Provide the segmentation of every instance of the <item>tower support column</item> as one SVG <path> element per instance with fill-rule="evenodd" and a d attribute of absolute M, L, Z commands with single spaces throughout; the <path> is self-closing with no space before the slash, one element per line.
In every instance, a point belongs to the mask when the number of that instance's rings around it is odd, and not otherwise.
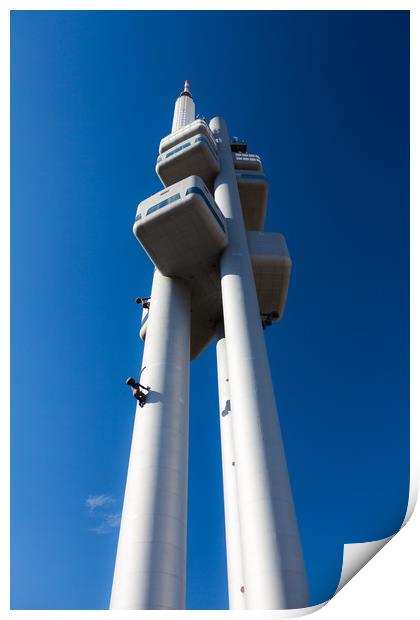
<path fill-rule="evenodd" d="M 184 281 L 164 276 L 156 269 L 153 281 L 143 359 L 144 371 L 141 376 L 141 384 L 150 387 L 145 406 L 141 408 L 137 405 L 132 441 L 110 606 L 111 609 L 185 609 L 188 457 L 189 375 L 190 353 L 190 292 Z"/>
<path fill-rule="evenodd" d="M 258 302 L 227 128 L 223 119 L 217 117 L 211 120 L 210 126 L 218 142 L 221 169 L 215 181 L 215 200 L 227 220 L 229 243 L 220 260 L 222 296 L 228 365 L 231 407 L 234 412 L 233 425 L 242 560 L 246 605 L 248 609 L 275 609 L 298 608 L 307 606 L 307 589 L 306 576 L 293 502 L 267 353 L 262 329 Z"/>
<path fill-rule="evenodd" d="M 223 483 L 225 526 L 229 601 L 229 610 L 246 610 L 241 551 L 240 524 L 237 491 L 235 449 L 234 443 L 232 413 L 229 384 L 229 375 L 223 324 L 218 326 L 216 347 L 219 402 Z"/>

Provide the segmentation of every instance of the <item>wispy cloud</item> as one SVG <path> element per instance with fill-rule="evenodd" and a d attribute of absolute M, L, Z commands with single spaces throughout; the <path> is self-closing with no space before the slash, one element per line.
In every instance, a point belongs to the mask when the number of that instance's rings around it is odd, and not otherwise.
<path fill-rule="evenodd" d="M 90 512 L 94 512 L 97 508 L 102 508 L 111 504 L 115 502 L 115 500 L 111 495 L 90 495 L 85 501 L 87 507 Z"/>
<path fill-rule="evenodd" d="M 106 534 L 120 526 L 121 514 L 116 512 L 108 512 L 109 507 L 115 503 L 116 499 L 110 495 L 102 494 L 100 495 L 89 495 L 85 501 L 85 505 L 91 518 L 97 521 L 98 525 L 97 525 L 89 530 L 97 534 Z"/>
<path fill-rule="evenodd" d="M 91 532 L 92 531 L 98 534 L 105 534 L 110 532 L 115 528 L 119 527 L 121 519 L 121 513 L 106 513 L 102 515 L 102 520 L 96 528 L 91 528 Z"/>

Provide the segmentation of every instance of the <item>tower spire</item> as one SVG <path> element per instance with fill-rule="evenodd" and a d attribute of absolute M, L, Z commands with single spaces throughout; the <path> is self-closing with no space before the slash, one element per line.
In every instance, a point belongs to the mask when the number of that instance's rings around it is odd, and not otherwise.
<path fill-rule="evenodd" d="M 183 89 L 176 101 L 173 118 L 172 131 L 173 132 L 190 123 L 195 120 L 195 106 L 190 89 L 190 84 L 188 80 L 185 80 Z"/>

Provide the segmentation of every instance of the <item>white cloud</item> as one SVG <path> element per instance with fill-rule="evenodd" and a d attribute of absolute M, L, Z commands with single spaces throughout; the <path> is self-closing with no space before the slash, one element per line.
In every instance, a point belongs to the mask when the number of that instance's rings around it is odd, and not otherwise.
<path fill-rule="evenodd" d="M 90 531 L 100 534 L 106 534 L 119 527 L 121 518 L 121 513 L 108 512 L 109 507 L 117 501 L 112 495 L 100 494 L 102 495 L 89 495 L 85 501 L 85 504 L 88 510 L 90 517 L 96 520 L 99 524 L 95 527 L 90 529 Z"/>
<path fill-rule="evenodd" d="M 115 499 L 109 495 L 90 495 L 85 501 L 85 503 L 89 511 L 89 512 L 93 512 L 97 509 L 105 506 L 109 506 L 110 504 L 114 503 Z"/>
<path fill-rule="evenodd" d="M 115 528 L 119 527 L 121 519 L 121 513 L 106 513 L 102 515 L 102 520 L 100 524 L 96 527 L 90 530 L 98 534 L 105 534 L 110 532 Z"/>

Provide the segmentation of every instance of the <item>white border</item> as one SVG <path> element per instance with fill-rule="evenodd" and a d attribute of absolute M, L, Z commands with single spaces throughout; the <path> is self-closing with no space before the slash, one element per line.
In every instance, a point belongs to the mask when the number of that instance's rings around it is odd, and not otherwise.
<path fill-rule="evenodd" d="M 10 377 L 9 356 L 9 302 L 9 266 L 10 242 L 8 233 L 10 225 L 9 210 L 5 207 L 10 204 L 10 158 L 9 154 L 10 134 L 10 93 L 9 70 L 10 57 L 9 10 L 93 10 L 198 9 L 197 2 L 187 1 L 180 2 L 109 0 L 83 1 L 46 0 L 42 1 L 6 1 L 2 3 L 0 11 L 0 41 L 2 89 L 1 106 L 1 167 L 0 190 L 2 194 L 0 233 L 0 270 L 4 292 L 1 305 L 2 319 L 0 336 L 3 347 L 3 352 L 0 376 L 0 392 L 2 403 L 1 429 L 2 447 L 0 455 L 2 503 L 1 515 L 0 616 L 65 616 L 76 614 L 90 617 L 108 613 L 103 611 L 9 611 L 9 422 L 7 413 L 10 404 L 9 381 Z M 356 614 L 364 618 L 403 619 L 418 616 L 418 568 L 414 551 L 419 549 L 420 518 L 418 509 L 401 532 L 351 580 L 347 586 L 317 613 L 319 618 L 354 618 Z M 379 1 L 305 2 L 298 0 L 291 2 L 276 0 L 269 2 L 215 0 L 201 3 L 198 8 L 220 10 L 230 9 L 251 10 L 411 10 L 411 110 L 418 111 L 420 107 L 418 92 L 418 23 L 416 2 Z M 416 145 L 420 141 L 417 115 L 411 113 L 411 296 L 410 305 L 412 317 L 420 317 L 419 290 L 417 281 L 419 253 L 414 244 L 419 229 L 419 217 L 413 206 L 419 204 L 418 184 L 415 180 L 419 170 Z M 418 320 L 411 322 L 411 412 L 420 411 L 418 355 L 419 332 Z M 239 614 L 260 618 L 262 612 L 187 611 L 183 612 L 141 612 L 142 616 L 165 617 L 225 617 L 231 619 Z M 416 497 L 418 486 L 418 417 L 411 413 L 411 501 Z M 125 615 L 131 612 L 113 611 L 113 615 Z M 276 616 L 278 612 L 265 612 L 264 615 Z"/>

